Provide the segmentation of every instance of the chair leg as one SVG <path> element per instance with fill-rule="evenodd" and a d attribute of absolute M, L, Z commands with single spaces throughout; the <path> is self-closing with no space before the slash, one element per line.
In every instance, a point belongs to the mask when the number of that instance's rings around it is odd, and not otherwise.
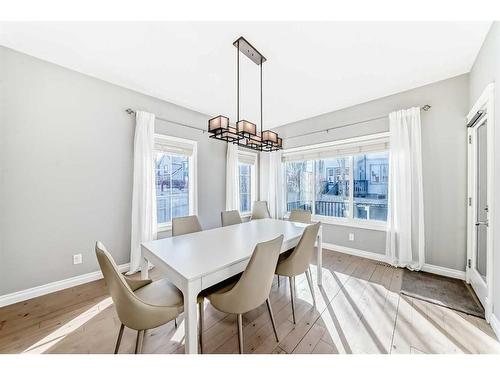
<path fill-rule="evenodd" d="M 177 319 L 175 317 L 174 319 L 174 328 L 177 329 L 178 327 Z"/>
<path fill-rule="evenodd" d="M 124 329 L 124 324 L 122 323 L 120 328 L 119 333 L 115 347 L 114 354 L 116 354 L 118 353 L 121 342 L 122 337 Z"/>
<path fill-rule="evenodd" d="M 144 343 L 147 332 L 147 330 L 143 330 L 142 335 L 141 343 L 140 348 L 140 354 L 144 353 L 143 352 Z"/>
<path fill-rule="evenodd" d="M 239 350 L 240 354 L 243 354 L 243 333 L 242 318 L 242 314 L 237 314 L 238 335 L 239 346 Z"/>
<path fill-rule="evenodd" d="M 280 277 L 281 276 L 277 275 L 277 283 L 278 289 L 280 286 Z"/>
<path fill-rule="evenodd" d="M 291 301 L 292 311 L 293 323 L 296 324 L 295 313 L 295 277 L 293 276 L 291 277 L 289 277 L 290 290 L 291 296 Z"/>
<path fill-rule="evenodd" d="M 144 340 L 144 336 L 145 330 L 141 330 L 137 332 L 137 336 L 135 350 L 135 354 L 141 354 L 142 352 L 142 348 Z"/>
<path fill-rule="evenodd" d="M 273 329 L 277 343 L 279 340 L 276 327 L 275 322 L 271 305 L 269 297 L 266 301 L 270 317 L 272 324 Z"/>
<path fill-rule="evenodd" d="M 202 302 L 198 304 L 199 310 L 199 340 L 200 350 L 200 354 L 203 354 L 203 341 L 204 321 L 204 303 Z"/>
<path fill-rule="evenodd" d="M 309 286 L 312 295 L 313 301 L 313 306 L 316 306 L 315 292 L 312 280 L 312 275 L 309 267 L 308 267 L 305 272 L 306 276 Z"/>

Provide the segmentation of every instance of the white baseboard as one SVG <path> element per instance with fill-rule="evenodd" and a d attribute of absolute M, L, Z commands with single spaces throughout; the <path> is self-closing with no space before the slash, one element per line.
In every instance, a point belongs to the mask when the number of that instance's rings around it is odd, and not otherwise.
<path fill-rule="evenodd" d="M 498 339 L 500 340 L 500 321 L 494 314 L 490 314 L 489 320 L 490 325 L 492 328 Z"/>
<path fill-rule="evenodd" d="M 50 283 L 0 296 L 0 307 L 9 305 L 44 295 L 83 284 L 103 278 L 102 272 L 100 271 L 93 272 Z M 118 266 L 119 271 L 123 273 L 129 270 L 129 263 Z"/>
<path fill-rule="evenodd" d="M 422 271 L 449 277 L 458 279 L 463 280 L 465 280 L 465 271 L 462 271 L 444 267 L 428 264 L 424 264 Z"/>
<path fill-rule="evenodd" d="M 361 250 L 333 244 L 327 243 L 323 243 L 323 248 L 340 252 L 377 261 L 388 263 L 390 264 L 389 258 L 384 254 L 380 254 Z M 465 271 L 461 271 L 439 266 L 432 265 L 428 264 L 424 264 L 422 271 L 458 279 L 465 280 Z"/>
<path fill-rule="evenodd" d="M 6 306 L 40 296 L 79 285 L 103 278 L 100 270 L 93 272 L 58 281 L 35 287 L 4 295 L 0 296 L 0 307 Z M 389 263 L 386 254 L 380 254 L 328 243 L 323 243 L 323 248 L 327 250 L 331 250 L 340 252 L 377 261 Z M 424 264 L 422 270 L 427 272 L 450 277 L 465 280 L 465 271 L 461 271 L 434 265 Z M 492 327 L 496 324 L 495 332 L 500 338 L 500 322 L 491 314 L 491 323 Z M 118 266 L 120 272 L 126 272 L 129 268 L 129 263 Z"/>
<path fill-rule="evenodd" d="M 388 263 L 388 257 L 384 254 L 380 254 L 361 250 L 333 244 L 323 242 L 322 245 L 324 249 L 336 251 L 347 254 L 365 258 Z"/>

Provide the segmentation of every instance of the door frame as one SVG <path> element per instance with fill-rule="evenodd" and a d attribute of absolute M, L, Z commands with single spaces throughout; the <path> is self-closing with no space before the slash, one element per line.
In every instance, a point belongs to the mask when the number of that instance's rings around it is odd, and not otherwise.
<path fill-rule="evenodd" d="M 487 291 L 485 301 L 485 318 L 489 323 L 493 308 L 493 243 L 494 213 L 494 152 L 494 133 L 495 129 L 494 110 L 494 84 L 490 83 L 483 92 L 468 114 L 467 118 L 467 125 L 479 110 L 486 111 L 487 129 L 487 181 L 488 219 L 489 229 L 487 232 L 487 255 L 486 253 L 487 264 L 486 287 Z M 476 167 L 472 163 L 474 153 L 476 150 L 476 145 L 472 142 L 473 136 L 474 128 L 467 128 L 467 218 L 467 248 L 466 271 L 466 282 L 470 284 L 472 271 L 475 260 L 473 257 L 473 247 L 475 244 L 475 228 L 476 214 L 475 199 L 476 195 L 475 186 L 475 175 L 470 171 L 474 171 Z"/>

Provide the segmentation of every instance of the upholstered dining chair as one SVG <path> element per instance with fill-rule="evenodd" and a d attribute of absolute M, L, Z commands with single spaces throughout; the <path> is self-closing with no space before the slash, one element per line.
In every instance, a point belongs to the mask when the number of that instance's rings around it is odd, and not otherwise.
<path fill-rule="evenodd" d="M 191 216 L 179 217 L 172 219 L 172 236 L 177 236 L 202 231 L 202 228 L 196 215 Z"/>
<path fill-rule="evenodd" d="M 118 353 L 125 325 L 131 329 L 137 330 L 137 336 L 135 348 L 135 354 L 141 353 L 144 340 L 145 331 L 165 324 L 175 319 L 183 310 L 183 295 L 175 286 L 165 279 L 153 282 L 152 280 L 137 280 L 126 277 L 120 273 L 112 257 L 101 242 L 97 242 L 95 246 L 96 255 L 108 289 L 119 317 L 121 324 L 114 352 Z"/>
<path fill-rule="evenodd" d="M 307 210 L 296 209 L 291 211 L 288 221 L 310 224 L 311 222 L 311 212 Z M 278 287 L 280 287 L 280 277 L 278 274 L 277 277 Z M 286 256 L 288 254 L 282 254 L 282 256 Z M 291 253 L 293 250 L 288 251 Z"/>
<path fill-rule="evenodd" d="M 254 201 L 253 203 L 251 216 L 251 220 L 262 219 L 271 217 L 268 209 L 267 202 L 268 201 Z"/>
<path fill-rule="evenodd" d="M 297 210 L 292 210 L 289 217 L 289 221 L 304 223 L 309 224 L 311 223 L 311 212 L 308 210 L 303 210 L 295 209 Z"/>
<path fill-rule="evenodd" d="M 217 290 L 213 290 L 206 295 L 213 307 L 223 312 L 237 315 L 237 319 L 239 346 L 239 352 L 243 354 L 243 335 L 242 314 L 251 311 L 266 302 L 276 340 L 279 341 L 274 318 L 270 302 L 269 296 L 276 266 L 283 241 L 283 235 L 272 240 L 257 244 L 246 268 L 239 279 Z"/>
<path fill-rule="evenodd" d="M 295 283 L 295 276 L 305 273 L 312 296 L 314 305 L 316 305 L 315 295 L 310 268 L 310 262 L 313 256 L 315 241 L 316 240 L 321 223 L 317 222 L 306 227 L 297 245 L 292 252 L 288 254 L 279 261 L 276 270 L 276 275 L 289 277 L 293 323 L 296 324 L 295 313 L 295 296 L 296 292 Z"/>
<path fill-rule="evenodd" d="M 238 224 L 242 223 L 242 220 L 238 210 L 233 210 L 229 211 L 225 211 L 221 212 L 221 222 L 223 227 L 231 225 Z"/>

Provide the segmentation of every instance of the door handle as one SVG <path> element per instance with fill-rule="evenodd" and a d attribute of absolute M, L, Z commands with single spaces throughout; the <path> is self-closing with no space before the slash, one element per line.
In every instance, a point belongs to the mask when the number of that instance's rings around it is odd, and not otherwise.
<path fill-rule="evenodd" d="M 476 226 L 483 225 L 488 226 L 488 224 L 489 226 L 488 221 L 480 221 L 475 223 Z"/>

